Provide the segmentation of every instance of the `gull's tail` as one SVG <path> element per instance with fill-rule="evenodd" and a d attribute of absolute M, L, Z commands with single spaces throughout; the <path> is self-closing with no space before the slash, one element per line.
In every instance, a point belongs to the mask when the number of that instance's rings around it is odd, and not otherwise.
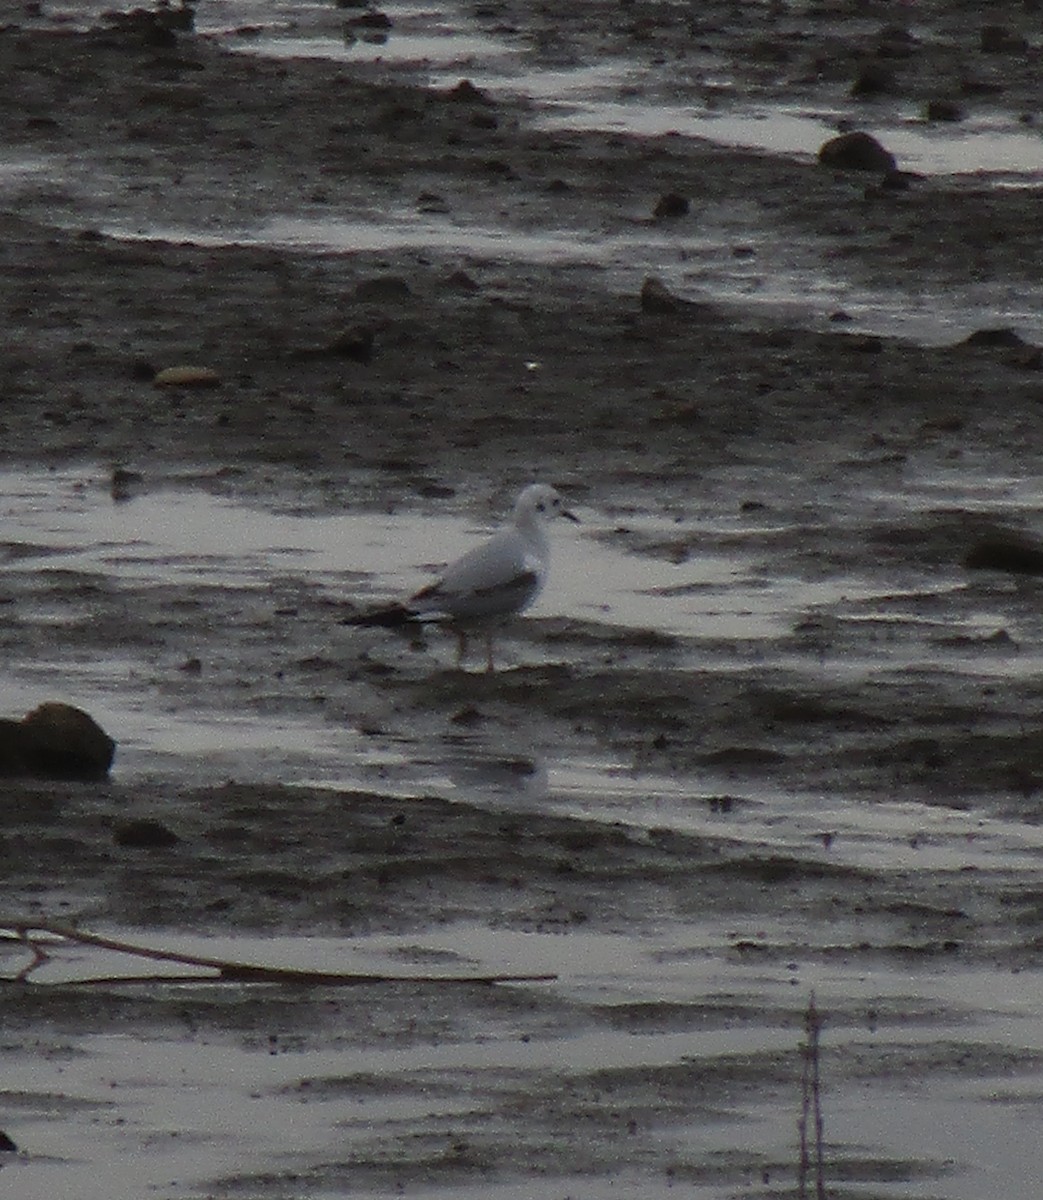
<path fill-rule="evenodd" d="M 381 609 L 358 613 L 342 618 L 340 623 L 346 625 L 380 627 L 400 627 L 404 625 L 415 623 L 417 615 L 403 605 L 397 604 Z"/>

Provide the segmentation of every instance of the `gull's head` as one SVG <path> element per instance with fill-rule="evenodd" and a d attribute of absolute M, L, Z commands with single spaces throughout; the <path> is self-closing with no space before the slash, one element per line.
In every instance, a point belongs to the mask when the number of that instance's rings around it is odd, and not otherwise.
<path fill-rule="evenodd" d="M 563 497 L 550 485 L 537 483 L 528 486 L 520 494 L 514 506 L 514 517 L 517 522 L 547 519 L 560 516 L 578 523 L 578 518 L 566 506 Z"/>

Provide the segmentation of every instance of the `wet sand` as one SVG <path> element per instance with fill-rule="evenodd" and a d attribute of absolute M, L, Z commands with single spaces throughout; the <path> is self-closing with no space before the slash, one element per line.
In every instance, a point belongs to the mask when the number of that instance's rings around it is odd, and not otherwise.
<path fill-rule="evenodd" d="M 22 1196 L 365 1195 L 722 1197 L 795 1195 L 803 1012 L 813 989 L 822 1012 L 829 1195 L 1035 1198 L 1043 1043 L 1039 1012 L 1040 611 L 1034 578 L 965 568 L 969 549 L 996 529 L 1032 534 L 1040 525 L 1040 355 L 1012 337 L 922 346 L 805 306 L 712 301 L 713 261 L 689 269 L 672 246 L 711 224 L 721 260 L 763 262 L 763 275 L 837 261 L 859 286 L 938 298 L 987 283 L 1023 305 L 1038 287 L 1038 189 L 942 175 L 883 190 L 876 179 L 684 138 L 541 128 L 531 103 L 426 86 L 421 74 L 235 54 L 205 38 L 155 50 L 131 34 L 0 30 L 0 290 L 8 332 L 0 359 L 4 692 L 11 717 L 48 698 L 84 706 L 120 744 L 112 780 L 100 788 L 5 780 L 0 813 L 0 917 L 70 923 L 257 960 L 398 973 L 555 973 L 555 982 L 490 988 L 398 983 L 353 989 L 75 982 L 125 969 L 69 949 L 23 984 L 4 984 L 0 1123 L 24 1152 L 0 1167 Z M 839 104 L 895 6 L 750 16 L 709 6 L 696 33 L 656 7 L 624 19 L 587 9 L 549 17 L 504 4 L 477 19 L 526 29 L 541 63 L 640 54 L 677 61 L 694 36 L 756 100 Z M 354 605 L 396 593 L 497 520 L 534 473 L 562 487 L 585 521 L 579 534 L 556 530 L 553 580 L 538 609 L 505 635 L 495 676 L 455 670 L 451 640 L 420 643 L 337 624 Z M 1001 75 L 1006 91 L 983 102 L 1017 115 L 1038 105 L 1037 52 L 982 56 L 974 7 L 921 5 L 892 100 L 910 104 Z M 294 217 L 387 229 L 383 215 L 427 210 L 456 224 L 581 245 L 545 254 L 380 243 L 354 252 L 222 241 Z M 220 387 L 155 388 L 153 372 L 188 363 L 218 372 Z M 650 243 L 675 301 L 640 302 Z M 134 846 L 127 824 L 154 820 L 178 839 L 166 847 Z M 653 217 L 666 194 L 692 197 L 688 216 Z M 1 948 L 8 975 L 25 966 L 24 948 Z M 1022 9 L 999 5 L 994 20 L 1018 30 Z"/>

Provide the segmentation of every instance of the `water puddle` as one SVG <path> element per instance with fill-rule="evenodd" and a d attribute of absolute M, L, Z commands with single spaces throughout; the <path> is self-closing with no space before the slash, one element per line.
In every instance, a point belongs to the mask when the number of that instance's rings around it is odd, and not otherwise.
<path fill-rule="evenodd" d="M 721 145 L 791 157 L 814 158 L 825 141 L 836 135 L 838 124 L 846 114 L 840 111 L 817 113 L 783 107 L 748 111 L 709 110 L 637 100 L 567 99 L 547 104 L 547 111 L 538 118 L 538 127 L 550 130 L 601 131 L 656 137 L 671 135 L 702 139 Z M 1043 178 L 1043 135 L 1017 126 L 1015 122 L 981 118 L 960 123 L 955 130 L 925 123 L 909 115 L 882 124 L 859 125 L 882 141 L 895 156 L 901 169 L 925 175 L 970 175 L 995 177 L 995 182 L 1033 182 Z"/>
<path fill-rule="evenodd" d="M 375 661 L 400 654 L 399 640 L 379 630 L 348 631 L 336 625 L 341 603 L 364 606 L 409 594 L 428 581 L 431 572 L 487 535 L 488 528 L 461 516 L 264 508 L 184 486 L 146 492 L 127 502 L 114 502 L 99 481 L 74 472 L 0 473 L 0 512 L 8 535 L 0 550 L 0 587 L 11 628 L 4 674 L 5 707 L 14 715 L 54 696 L 55 684 L 120 737 L 120 772 L 196 770 L 280 777 L 393 790 L 408 796 L 440 779 L 453 789 L 474 765 L 494 772 L 506 760 L 505 783 L 574 807 L 586 791 L 609 817 L 625 809 L 633 820 L 672 824 L 663 812 L 677 804 L 676 788 L 641 775 L 631 783 L 609 764 L 535 756 L 531 772 L 512 777 L 510 763 L 532 759 L 526 748 L 443 748 L 434 757 L 388 737 L 364 737 L 350 720 L 330 720 L 295 663 L 310 658 L 336 666 L 361 652 Z M 625 655 L 662 653 L 648 637 L 664 636 L 673 663 L 728 673 L 767 661 L 841 682 L 911 670 L 1026 679 L 1040 666 L 1027 610 L 1015 623 L 1010 612 L 982 606 L 960 576 L 929 568 L 897 578 L 889 571 L 832 577 L 764 570 L 773 542 L 788 544 L 797 528 L 784 522 L 762 527 L 710 509 L 697 519 L 660 521 L 634 514 L 624 527 L 604 524 L 590 511 L 583 526 L 554 529 L 551 581 L 516 635 L 530 629 L 538 640 L 517 642 L 508 656 L 535 666 L 557 652 L 538 641 L 540 629 L 565 621 Z M 1043 492 L 1027 481 L 971 480 L 964 475 L 913 480 L 902 495 L 860 497 L 877 512 L 945 508 L 950 501 L 1041 511 Z M 784 648 L 796 627 L 820 619 L 849 631 L 857 643 L 813 661 Z M 82 640 L 107 612 L 141 613 L 141 650 L 123 642 Z M 249 706 L 228 702 L 258 666 L 260 650 L 282 671 L 282 682 L 253 681 Z M 213 631 L 210 639 L 176 650 L 179 606 Z M 972 648 L 1000 628 L 1009 628 L 1013 639 L 983 655 Z M 433 634 L 431 670 L 452 652 Z M 860 520 L 836 496 L 831 519 Z M 944 621 L 937 626 L 931 605 L 944 604 Z M 207 665 L 192 671 L 192 651 Z M 652 808 L 641 817 L 640 795 Z"/>

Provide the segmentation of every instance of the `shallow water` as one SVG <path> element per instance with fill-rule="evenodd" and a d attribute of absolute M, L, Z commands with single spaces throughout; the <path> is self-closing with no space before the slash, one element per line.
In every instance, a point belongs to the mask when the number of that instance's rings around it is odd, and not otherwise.
<path fill-rule="evenodd" d="M 203 1180 L 246 1173 L 259 1195 L 278 1195 L 262 1182 L 286 1172 L 307 1171 L 306 1195 L 336 1194 L 338 1172 L 374 1153 L 410 1155 L 403 1132 L 454 1123 L 458 1137 L 482 1138 L 482 1128 L 498 1121 L 495 1091 L 480 1099 L 484 1080 L 543 1090 L 549 1078 L 567 1090 L 611 1074 L 667 1080 L 678 1071 L 727 1074 L 792 1054 L 796 1030 L 786 1015 L 796 988 L 814 988 L 821 1011 L 836 1014 L 822 1037 L 828 1135 L 839 1157 L 879 1163 L 875 1194 L 976 1200 L 983 1192 L 1030 1200 L 1043 1163 L 1035 1129 L 1043 1072 L 983 1073 L 928 1088 L 913 1075 L 890 1085 L 859 1072 L 845 1082 L 845 1060 L 907 1056 L 948 1037 L 961 1038 L 968 1058 L 983 1046 L 983 1065 L 1002 1048 L 1029 1057 L 1043 1051 L 1036 976 L 967 971 L 948 973 L 796 966 L 758 970 L 715 958 L 721 932 L 711 926 L 641 941 L 619 936 L 516 934 L 458 925 L 420 937 L 351 940 L 162 938 L 165 947 L 259 962 L 403 973 L 403 959 L 436 960 L 483 971 L 554 971 L 558 979 L 526 989 L 578 1010 L 637 1005 L 651 1017 L 699 998 L 709 1016 L 717 1003 L 732 1016 L 699 1029 L 632 1031 L 604 1028 L 554 1030 L 496 1018 L 496 1008 L 474 998 L 473 1033 L 431 1042 L 421 1027 L 380 1046 L 381 1036 L 344 1015 L 321 1036 L 265 1026 L 245 1042 L 205 1030 L 135 1036 L 104 1034 L 79 1039 L 75 1054 L 5 1060 L 4 1085 L 8 1098 L 52 1095 L 51 1107 L 27 1099 L 16 1128 L 34 1156 L 9 1162 L 4 1173 L 25 1200 L 54 1196 L 71 1184 L 82 1199 L 134 1200 L 148 1190 L 190 1195 Z M 692 1172 L 756 1144 L 760 1160 L 778 1177 L 793 1159 L 798 1098 L 793 1078 L 772 1100 L 759 1088 L 734 1090 L 710 1123 L 669 1121 L 635 1139 L 659 1158 L 659 1170 L 634 1166 L 627 1193 L 655 1198 L 676 1194 L 676 1184 L 662 1167 L 683 1160 Z M 501 1199 L 546 1193 L 531 1180 L 525 1193 L 508 1179 L 489 1179 L 481 1193 Z M 159 1011 L 192 1011 L 189 992 L 151 992 Z M 81 973 L 110 968 L 106 956 L 77 950 L 68 954 Z M 228 1013 L 251 1004 L 257 989 L 237 988 L 222 992 Z M 351 1194 L 394 1195 L 394 1186 L 366 1188 L 362 1172 Z M 915 1162 L 917 1175 L 890 1183 L 903 1160 Z M 707 1183 L 694 1193 L 714 1197 L 729 1193 Z M 866 1013 L 915 1012 L 913 1022 Z M 415 989 L 402 998 L 416 1007 L 422 995 Z M 403 1001 L 384 994 L 396 1011 Z"/>
<path fill-rule="evenodd" d="M 136 942 L 250 962 L 391 974 L 554 973 L 553 982 L 446 994 L 419 984 L 300 990 L 211 984 L 95 984 L 115 1022 L 83 1019 L 74 980 L 157 972 L 155 966 L 87 948 L 56 949 L 35 975 L 47 1016 L 33 1022 L 34 1049 L 3 1054 L 7 1131 L 32 1152 L 2 1168 L 25 1200 L 74 1191 L 85 1200 L 243 1190 L 254 1196 L 394 1195 L 403 1186 L 434 1195 L 477 1194 L 470 1167 L 455 1170 L 448 1138 L 497 1165 L 480 1189 L 483 1196 L 601 1195 L 606 1184 L 576 1173 L 588 1127 L 603 1170 L 637 1197 L 759 1195 L 794 1176 L 801 1012 L 812 989 L 824 1015 L 825 1116 L 832 1168 L 881 1196 L 1033 1199 L 1043 1162 L 1036 1132 L 1043 1076 L 1037 969 L 1011 970 L 1006 895 L 1029 894 L 1043 866 L 1043 827 L 958 795 L 932 807 L 876 789 L 871 800 L 838 787 L 792 788 L 716 766 L 676 773 L 530 720 L 467 728 L 426 713 L 432 689 L 473 685 L 483 705 L 559 655 L 596 674 L 609 698 L 636 654 L 704 688 L 716 676 L 765 681 L 791 671 L 832 687 L 911 677 L 995 685 L 1041 670 L 1032 593 L 977 593 L 955 572 L 867 564 L 859 577 L 821 577 L 779 551 L 823 528 L 968 510 L 1043 516 L 1040 481 L 961 471 L 912 472 L 894 491 L 830 495 L 828 521 L 797 497 L 763 519 L 709 501 L 673 518 L 637 512 L 555 529 L 552 580 L 534 613 L 502 648 L 512 666 L 491 682 L 445 671 L 446 646 L 406 653 L 378 629 L 362 648 L 334 623 L 340 602 L 386 598 L 421 583 L 434 555 L 455 555 L 486 531 L 462 514 L 341 512 L 326 504 L 244 502 L 177 479 L 117 504 L 92 472 L 0 473 L 0 590 L 8 620 L 2 688 L 11 715 L 46 697 L 82 704 L 120 740 L 115 780 L 147 796 L 159 780 L 290 782 L 278 826 L 301 824 L 312 787 L 424 804 L 433 797 L 535 833 L 552 820 L 619 838 L 649 856 L 669 837 L 719 849 L 720 865 L 768 873 L 743 906 L 711 891 L 679 912 L 651 900 L 639 921 L 586 929 L 549 910 L 519 929 L 496 918 L 348 938 L 218 936 L 106 930 Z M 1020 644 L 979 653 L 925 640 L 933 624 L 986 636 L 997 621 L 1017 630 Z M 792 629 L 811 618 L 849 629 L 854 653 L 794 649 Z M 820 873 L 869 905 L 822 911 Z M 570 1096 L 590 1096 L 546 1132 L 538 1115 Z M 8 975 L 25 965 L 25 952 L 0 944 L 0 965 Z M 636 1130 L 620 1142 L 611 1125 L 617 1111 L 632 1113 Z M 360 688 L 379 728 L 351 719 Z M 180 670 L 190 646 L 206 664 L 200 677 Z M 892 636 L 874 642 L 864 629 L 885 617 Z M 223 823 L 251 821 L 246 794 Z M 360 661 L 381 667 L 368 689 L 356 674 Z M 320 683 L 299 669 L 302 658 L 320 657 Z M 653 856 L 639 886 L 650 887 L 663 865 Z M 113 611 L 125 613 L 120 636 L 105 635 Z M 984 914 L 969 934 L 960 907 Z M 165 811 L 171 825 L 199 814 Z"/>
<path fill-rule="evenodd" d="M 363 606 L 412 593 L 440 566 L 486 535 L 487 529 L 460 516 L 271 509 L 176 485 L 115 503 L 99 479 L 73 472 L 0 473 L 0 515 L 7 531 L 7 550 L 0 558 L 0 587 L 18 620 L 46 630 L 56 656 L 38 647 L 22 660 L 14 643 L 8 651 L 4 701 L 11 712 L 53 697 L 55 679 L 103 724 L 120 730 L 119 771 L 135 774 L 203 756 L 213 770 L 249 762 L 259 771 L 269 748 L 276 773 L 295 760 L 305 778 L 359 783 L 389 771 L 410 794 L 425 783 L 413 756 L 391 741 L 383 751 L 317 715 L 226 708 L 223 700 L 199 707 L 156 693 L 156 672 L 176 674 L 180 664 L 152 653 L 144 663 L 120 643 L 83 655 L 73 648 L 99 603 L 98 587 L 137 606 L 184 604 L 190 611 L 234 605 L 228 648 L 216 650 L 218 674 L 240 670 L 235 662 L 275 620 L 292 636 L 293 617 L 277 620 L 280 592 L 294 605 L 306 585 L 311 602 Z M 786 657 L 774 644 L 800 623 L 829 616 L 853 629 L 879 621 L 884 637 L 815 666 L 839 680 L 873 670 L 896 672 L 912 664 L 981 673 L 980 655 L 963 660 L 957 647 L 925 648 L 921 634 L 932 630 L 918 610 L 930 597 L 959 601 L 964 583 L 927 566 L 916 580 L 871 572 L 821 578 L 795 567 L 791 574 L 764 574 L 763 562 L 772 545 L 798 537 L 802 523 L 754 522 L 709 510 L 698 519 L 664 520 L 635 515 L 607 525 L 591 512 L 580 527 L 557 528 L 551 581 L 528 616 L 534 625 L 571 620 L 639 641 L 652 633 L 679 640 L 676 652 L 694 663 L 718 654 L 720 671 L 747 671 L 750 655 Z M 905 493 L 864 497 L 879 513 L 942 510 L 958 492 L 972 509 L 1039 511 L 1043 495 L 1028 481 L 981 480 L 976 490 L 965 475 L 914 482 Z M 389 644 L 385 632 L 339 629 L 333 613 L 313 651 L 336 658 L 360 645 L 379 656 Z M 945 632 L 983 638 L 1003 624 L 1004 617 L 975 605 L 961 617 L 946 615 Z M 1035 672 L 1041 659 L 1023 647 L 999 648 L 986 668 L 1000 676 Z M 547 762 L 540 756 L 539 769 L 613 790 L 605 765 Z M 523 662 L 539 662 L 546 652 L 518 645 L 513 652 Z M 902 630 L 913 634 L 915 660 L 902 662 Z M 448 767 L 481 750 L 470 746 L 444 759 Z M 845 521 L 843 500 L 833 496 L 830 520 Z M 340 765 L 347 754 L 355 765 L 347 775 Z M 435 661 L 446 651 L 434 634 Z"/>

